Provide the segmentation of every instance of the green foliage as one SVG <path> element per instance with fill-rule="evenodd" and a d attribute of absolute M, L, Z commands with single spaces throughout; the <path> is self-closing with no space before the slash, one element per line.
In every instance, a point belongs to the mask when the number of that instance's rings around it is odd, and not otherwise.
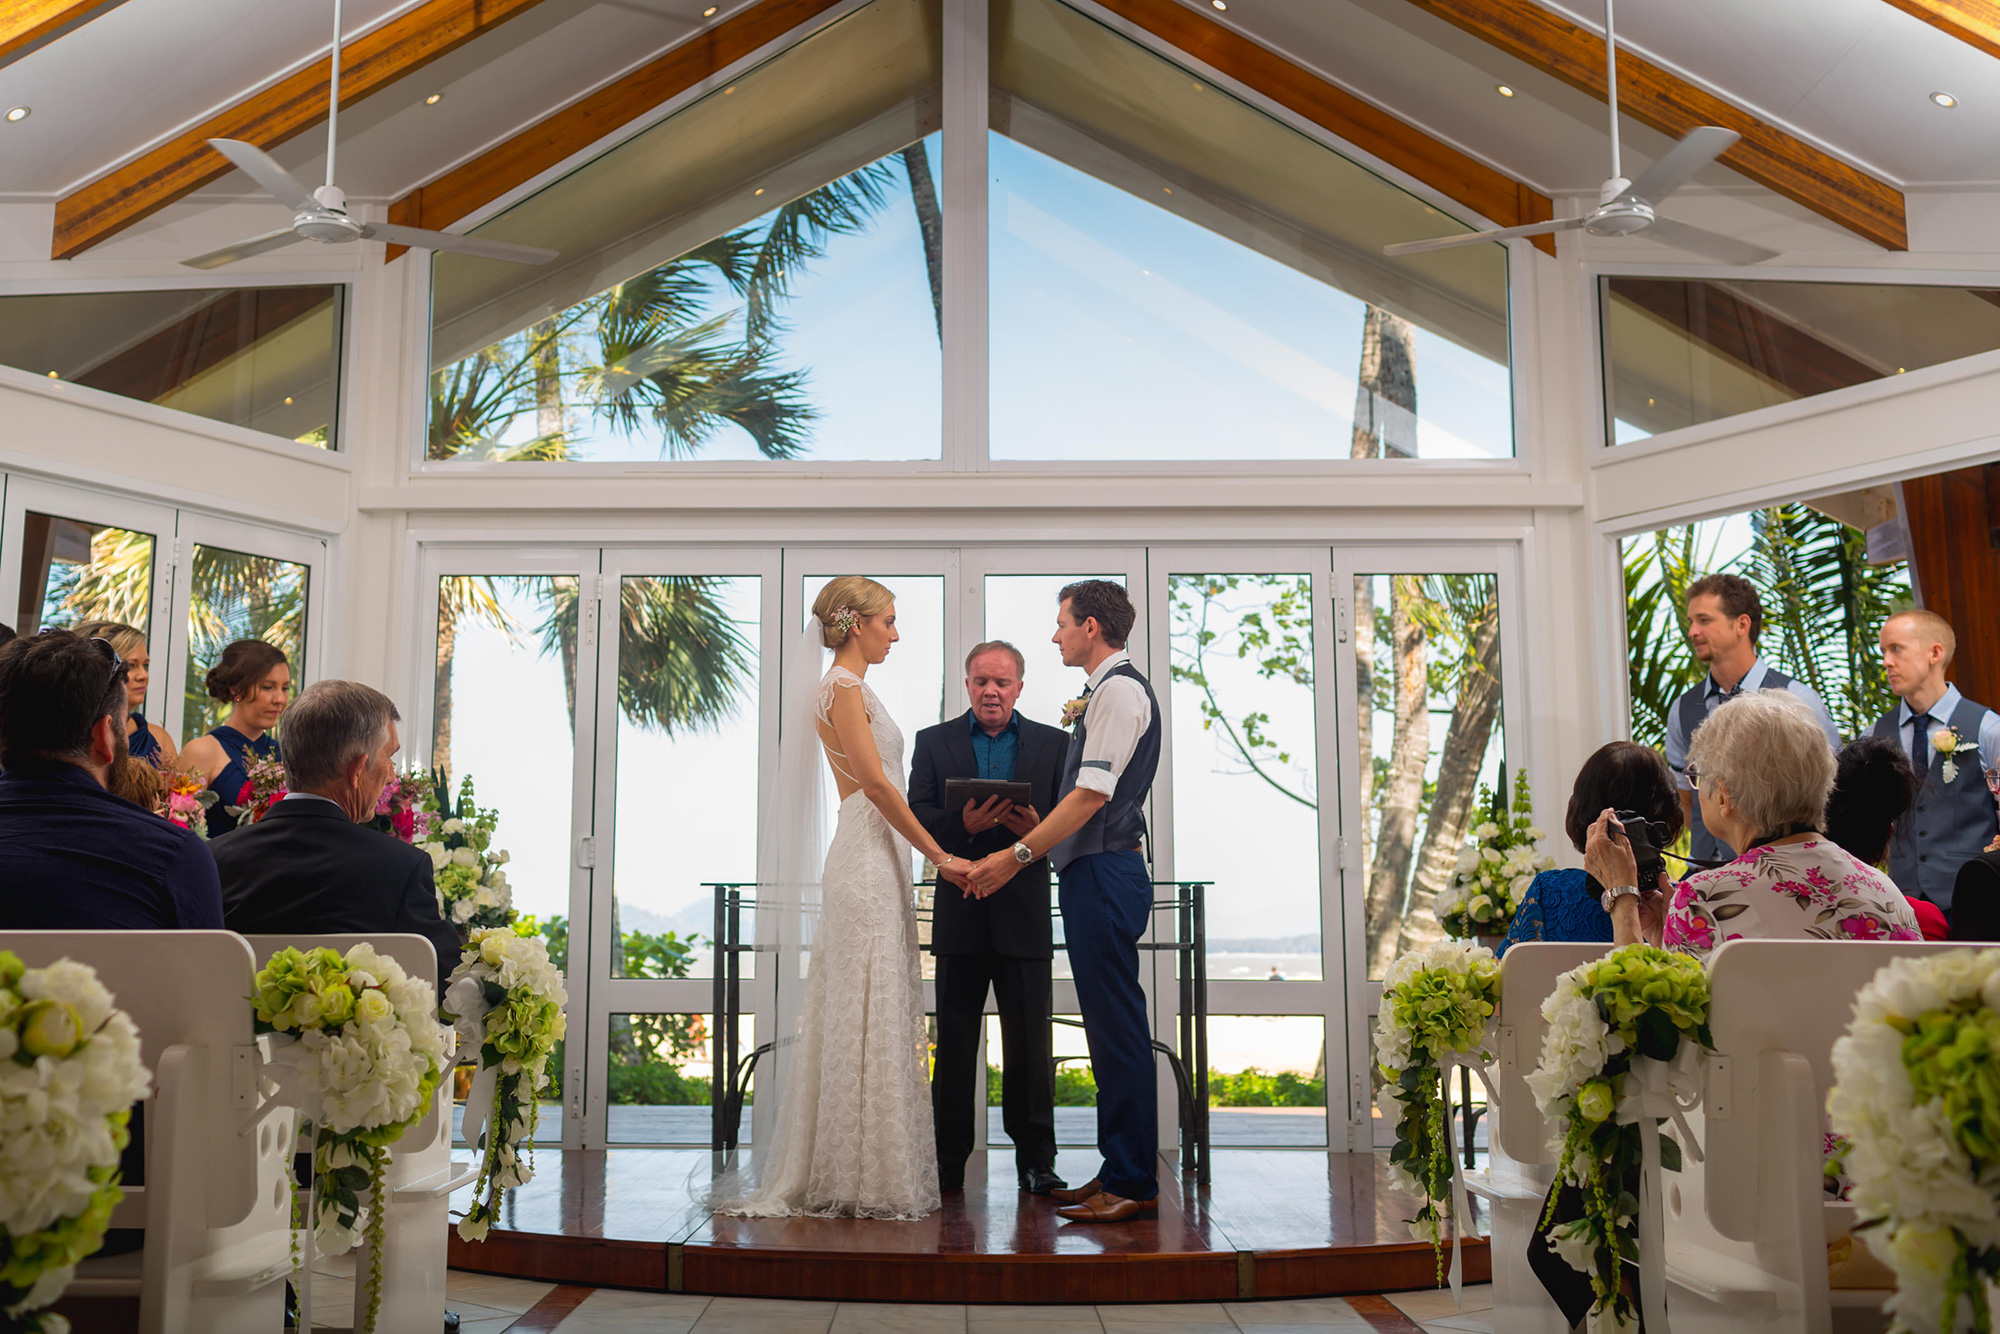
<path fill-rule="evenodd" d="M 1258 675 L 1267 680 L 1286 680 L 1310 692 L 1313 682 L 1310 579 L 1302 575 L 1178 575 L 1170 577 L 1171 680 L 1196 687 L 1203 730 L 1218 729 L 1255 775 L 1291 801 L 1317 809 L 1315 774 L 1310 755 L 1296 758 L 1269 733 L 1271 717 L 1263 711 L 1232 712 L 1224 707 L 1211 676 L 1213 656 L 1225 655 L 1254 663 Z M 1237 593 L 1248 594 L 1246 602 L 1225 601 Z M 1228 630 L 1211 624 L 1229 622 Z"/>
<path fill-rule="evenodd" d="M 698 1055 L 708 1041 L 707 1016 L 696 1014 L 616 1014 L 610 1015 L 608 1084 L 612 1103 L 671 1105 L 706 1105 L 710 1099 L 710 1080 L 682 1075 L 679 1068 Z M 706 941 L 702 936 L 630 931 L 623 935 L 623 977 L 663 980 L 688 976 L 695 951 Z M 556 968 L 567 969 L 568 921 L 559 914 L 538 924 Z M 563 1053 L 560 1042 L 550 1061 L 550 1082 L 544 1098 L 560 1101 Z"/>
<path fill-rule="evenodd" d="M 612 1104 L 666 1106 L 711 1105 L 711 1081 L 705 1078 L 684 1076 L 673 1065 L 657 1062 L 637 1064 L 612 1063 L 608 1070 L 609 1097 Z"/>
<path fill-rule="evenodd" d="M 1209 1075 L 1209 1104 L 1220 1107 L 1291 1107 L 1324 1109 L 1326 1102 L 1326 1079 L 1303 1076 L 1289 1071 L 1270 1073 L 1255 1069 L 1247 1069 L 1232 1075 L 1211 1068 Z"/>

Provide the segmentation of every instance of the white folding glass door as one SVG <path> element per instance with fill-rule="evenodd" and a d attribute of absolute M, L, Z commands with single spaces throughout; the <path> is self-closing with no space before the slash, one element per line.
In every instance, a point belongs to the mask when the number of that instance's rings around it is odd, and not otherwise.
<path fill-rule="evenodd" d="M 1510 545 L 1435 545 L 1335 549 L 1332 561 L 1337 658 L 1332 681 L 1340 718 L 1337 771 L 1341 776 L 1341 871 L 1346 890 L 1337 935 L 1329 930 L 1327 957 L 1343 970 L 1349 1071 L 1346 1108 L 1356 1150 L 1393 1142 L 1387 1127 L 1374 1113 L 1372 1029 L 1387 966 L 1399 953 L 1443 937 L 1432 906 L 1437 892 L 1448 882 L 1469 829 L 1478 823 L 1482 789 L 1504 796 L 1527 757 L 1522 707 L 1525 664 L 1516 548 Z"/>
<path fill-rule="evenodd" d="M 569 1148 L 585 1147 L 587 997 L 597 933 L 591 930 L 592 793 L 596 710 L 599 552 L 595 547 L 426 547 L 423 552 L 412 642 L 420 648 L 406 706 L 405 753 L 445 772 L 453 796 L 470 779 L 475 804 L 501 812 L 493 844 L 509 853 L 508 873 L 515 909 L 538 920 L 572 995 L 569 1037 L 559 1046 L 536 1143 Z"/>
<path fill-rule="evenodd" d="M 1252 1144 L 1302 1146 L 1341 1144 L 1347 1109 L 1337 1101 L 1329 1109 L 1325 1089 L 1342 1089 L 1346 1075 L 1345 1000 L 1340 948 L 1339 792 L 1334 764 L 1337 710 L 1323 668 L 1334 661 L 1325 548 L 1154 548 L 1150 555 L 1154 684 L 1166 715 L 1162 776 L 1154 797 L 1161 877 L 1207 882 L 1208 1066 L 1229 1084 L 1211 1084 L 1211 1142 L 1218 1147 Z"/>
<path fill-rule="evenodd" d="M 714 947 L 713 884 L 758 882 L 758 826 L 768 758 L 777 752 L 781 565 L 777 549 L 687 551 L 613 548 L 603 551 L 593 619 L 586 613 L 584 656 L 595 655 L 596 710 L 589 1005 L 581 1027 L 572 1019 L 572 1037 L 588 1039 L 589 1098 L 585 1137 L 590 1145 L 709 1143 L 711 1134 Z M 736 1062 L 771 1036 L 771 1007 L 759 1001 L 770 980 L 748 955 Z"/>

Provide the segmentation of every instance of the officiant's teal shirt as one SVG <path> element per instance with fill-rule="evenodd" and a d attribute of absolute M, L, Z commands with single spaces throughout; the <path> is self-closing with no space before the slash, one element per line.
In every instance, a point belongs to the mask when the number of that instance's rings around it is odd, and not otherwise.
<path fill-rule="evenodd" d="M 977 777 L 983 780 L 1010 781 L 1014 779 L 1019 747 L 1020 728 L 1018 710 L 1010 715 L 1008 723 L 997 736 L 988 734 L 974 713 L 969 716 L 971 743 L 977 766 Z"/>

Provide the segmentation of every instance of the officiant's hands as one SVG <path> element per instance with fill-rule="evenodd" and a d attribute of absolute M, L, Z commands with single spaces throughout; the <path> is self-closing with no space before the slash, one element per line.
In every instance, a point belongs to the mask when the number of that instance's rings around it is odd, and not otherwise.
<path fill-rule="evenodd" d="M 962 823 L 967 834 L 975 836 L 987 832 L 1005 822 L 1007 815 L 1015 809 L 1013 803 L 1003 796 L 994 795 L 981 804 L 968 800 L 962 812 Z"/>
<path fill-rule="evenodd" d="M 1040 823 L 1040 816 L 1032 805 L 1017 805 L 1011 806 L 1000 818 L 1000 823 L 1018 838 L 1024 837 Z"/>

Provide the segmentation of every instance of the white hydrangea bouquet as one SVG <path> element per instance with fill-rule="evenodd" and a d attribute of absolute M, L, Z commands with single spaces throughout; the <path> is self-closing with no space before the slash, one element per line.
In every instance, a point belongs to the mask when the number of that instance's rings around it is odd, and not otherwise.
<path fill-rule="evenodd" d="M 1848 1031 L 1831 1049 L 1835 1082 L 1827 1103 L 1833 1131 L 1848 1141 L 1842 1163 L 1869 1247 L 1896 1273 L 1897 1293 L 1885 1306 L 1899 1331 L 1991 1330 L 1987 1285 L 2000 1280 L 2000 1044 L 2000 950 L 1965 950 L 1891 961 L 1859 992 Z"/>
<path fill-rule="evenodd" d="M 482 928 L 511 926 L 516 918 L 504 865 L 510 860 L 507 852 L 491 847 L 499 816 L 497 810 L 477 808 L 470 775 L 462 781 L 455 810 L 433 816 L 424 840 L 415 844 L 432 857 L 441 914 L 464 935 Z"/>
<path fill-rule="evenodd" d="M 471 1206 L 457 1228 L 467 1242 L 484 1241 L 507 1189 L 527 1184 L 533 1177 L 532 1157 L 522 1158 L 523 1146 L 531 1146 L 539 1115 L 538 1092 L 548 1084 L 547 1063 L 556 1044 L 565 1036 L 567 993 L 532 920 L 510 927 L 481 928 L 472 932 L 468 952 L 450 977 L 442 1008 L 456 1026 L 462 1045 L 478 1052 L 478 1071 L 468 1098 L 464 1138 L 482 1153 Z"/>
<path fill-rule="evenodd" d="M 409 976 L 398 963 L 363 942 L 341 954 L 329 948 L 280 950 L 256 976 L 254 1003 L 257 1030 L 296 1034 L 296 1042 L 279 1054 L 300 1076 L 302 1114 L 315 1130 L 312 1205 L 316 1244 L 329 1254 L 342 1254 L 366 1237 L 373 1261 L 365 1278 L 368 1300 L 365 1329 L 372 1331 L 380 1305 L 383 1184 L 391 1146 L 431 1109 L 433 1097 L 450 1059 L 451 1029 L 436 1021 L 436 997 L 428 985 Z"/>
<path fill-rule="evenodd" d="M 1398 957 L 1387 972 L 1376 1028 L 1376 1056 L 1388 1097 L 1381 1110 L 1395 1123 L 1396 1143 L 1390 1154 L 1391 1182 L 1418 1195 L 1425 1202 L 1410 1225 L 1414 1239 L 1431 1241 L 1443 1276 L 1443 1223 L 1454 1180 L 1452 1155 L 1446 1132 L 1447 1109 L 1443 1086 L 1449 1057 L 1477 1051 L 1482 1061 L 1491 1059 L 1482 1049 L 1500 998 L 1500 968 L 1491 949 L 1453 941 L 1441 941 Z"/>
<path fill-rule="evenodd" d="M 1540 851 L 1545 832 L 1533 823 L 1531 792 L 1525 769 L 1516 772 L 1510 811 L 1501 813 L 1490 785 L 1481 785 L 1478 808 L 1497 812 L 1499 818 L 1486 820 L 1471 830 L 1474 841 L 1461 851 L 1453 878 L 1436 896 L 1435 913 L 1447 934 L 1460 939 L 1505 934 L 1535 874 L 1554 868 L 1554 860 Z"/>
<path fill-rule="evenodd" d="M 1708 1025 L 1709 978 L 1698 960 L 1636 943 L 1563 973 L 1541 1010 L 1549 1024 L 1536 1070 L 1525 1081 L 1544 1116 L 1557 1127 L 1549 1148 L 1558 1160 L 1557 1181 L 1579 1187 L 1583 1197 L 1583 1217 L 1557 1224 L 1550 1233 L 1552 1247 L 1566 1263 L 1591 1278 L 1597 1318 L 1622 1328 L 1636 1326 L 1639 1317 L 1622 1285 L 1623 1262 L 1639 1260 L 1637 1182 L 1651 1122 L 1637 1105 L 1644 1081 L 1634 1068 L 1639 1059 L 1690 1066 L 1693 1052 L 1684 1041 L 1713 1047 Z M 1680 1169 L 1679 1146 L 1654 1130 L 1660 1162 L 1668 1170 Z M 1552 1192 L 1544 1227 L 1555 1217 L 1560 1192 Z"/>
<path fill-rule="evenodd" d="M 12 952 L 0 951 L 0 1232 L 0 1309 L 23 1330 L 67 1334 L 68 1320 L 45 1311 L 66 1290 L 77 1264 L 100 1248 L 114 1208 L 122 1198 L 117 1174 L 133 1103 L 149 1092 L 151 1079 L 142 1062 L 139 1031 L 87 965 L 65 959 L 43 968 L 29 969 Z"/>

